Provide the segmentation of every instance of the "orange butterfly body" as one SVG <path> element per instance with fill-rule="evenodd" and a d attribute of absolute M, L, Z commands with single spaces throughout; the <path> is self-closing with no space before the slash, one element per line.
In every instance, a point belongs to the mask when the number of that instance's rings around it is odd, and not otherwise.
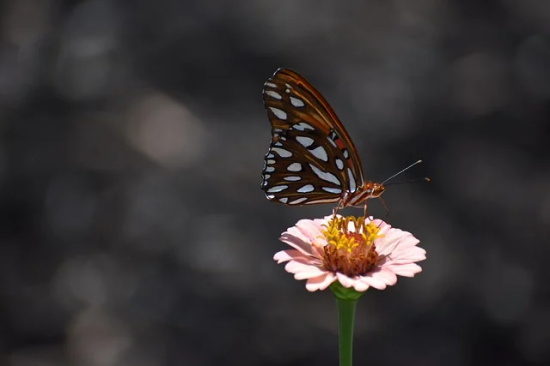
<path fill-rule="evenodd" d="M 262 173 L 262 188 L 269 200 L 290 205 L 302 205 L 338 202 L 337 208 L 341 208 L 363 204 L 367 199 L 379 197 L 386 189 L 383 184 L 364 180 L 359 155 L 349 135 L 333 110 L 321 94 L 303 77 L 292 70 L 280 68 L 274 74 L 264 85 L 263 94 L 264 103 L 272 129 L 272 141 L 268 152 L 265 157 L 265 164 Z"/>

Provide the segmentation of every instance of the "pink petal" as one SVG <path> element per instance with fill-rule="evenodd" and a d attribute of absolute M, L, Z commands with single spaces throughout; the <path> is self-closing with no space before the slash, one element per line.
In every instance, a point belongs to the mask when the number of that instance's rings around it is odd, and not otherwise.
<path fill-rule="evenodd" d="M 275 254 L 274 258 L 278 263 L 282 263 L 291 260 L 302 263 L 310 265 L 320 265 L 321 261 L 317 259 L 310 256 L 304 256 L 300 251 L 294 250 L 285 250 L 279 252 Z"/>
<path fill-rule="evenodd" d="M 376 241 L 377 250 L 379 254 L 387 255 L 391 253 L 399 247 L 404 246 L 410 246 L 418 244 L 418 240 L 408 233 L 405 234 L 404 232 L 398 229 L 392 229 L 391 231 L 385 234 L 385 236 L 377 240 Z"/>
<path fill-rule="evenodd" d="M 321 231 L 324 220 L 317 219 L 315 220 L 302 219 L 294 226 L 288 229 L 281 235 L 280 240 L 284 242 L 307 255 L 310 255 L 318 258 L 322 256 L 322 252 L 320 250 L 326 243 Z"/>
<path fill-rule="evenodd" d="M 369 221 L 372 223 L 380 229 L 379 234 L 384 234 L 390 230 L 392 226 L 383 221 L 379 219 Z M 371 218 L 372 220 L 372 217 Z"/>
<path fill-rule="evenodd" d="M 317 258 L 322 258 L 323 254 L 323 248 L 325 244 L 326 246 L 326 240 L 322 240 L 318 239 L 318 240 L 313 242 L 311 245 L 312 255 Z"/>
<path fill-rule="evenodd" d="M 379 290 L 381 290 L 385 289 L 387 285 L 386 284 L 385 282 L 379 279 L 373 278 L 372 276 L 368 275 L 366 276 L 362 276 L 360 277 L 360 281 Z"/>
<path fill-rule="evenodd" d="M 408 263 L 410 264 L 394 265 L 389 265 L 388 268 L 398 275 L 408 277 L 412 277 L 417 273 L 421 272 L 422 268 L 418 265 L 414 263 Z"/>
<path fill-rule="evenodd" d="M 322 235 L 321 228 L 322 230 L 322 223 L 318 221 L 320 219 L 314 220 L 302 219 L 296 223 L 296 226 L 301 233 L 308 238 L 309 241 L 313 241 L 316 238 Z"/>
<path fill-rule="evenodd" d="M 399 253 L 391 253 L 386 259 L 386 264 L 404 264 L 421 261 L 426 259 L 426 252 L 421 248 L 417 247 L 413 247 Z"/>
<path fill-rule="evenodd" d="M 311 255 L 311 247 L 310 243 L 305 240 L 301 239 L 301 233 L 295 228 L 290 228 L 285 232 L 283 233 L 279 239 L 283 242 L 302 252 L 303 254 L 307 255 Z"/>
<path fill-rule="evenodd" d="M 321 276 L 314 278 L 309 279 L 306 283 L 306 289 L 311 292 L 313 292 L 319 290 L 323 290 L 327 288 L 330 284 L 336 280 L 336 276 L 332 273 L 330 272 L 326 272 Z"/>
<path fill-rule="evenodd" d="M 338 280 L 344 287 L 349 288 L 353 286 L 353 282 L 355 281 L 343 273 L 337 272 L 336 275 L 338 279 Z"/>
<path fill-rule="evenodd" d="M 285 265 L 285 269 L 287 272 L 295 274 L 299 272 L 305 272 L 316 271 L 320 270 L 317 266 L 306 263 L 302 263 L 298 261 L 292 260 Z"/>
<path fill-rule="evenodd" d="M 293 226 L 289 228 L 283 233 L 287 233 L 295 237 L 296 237 L 305 242 L 309 242 L 310 238 L 308 235 L 304 234 L 305 233 L 296 226 Z"/>
<path fill-rule="evenodd" d="M 394 240 L 395 241 L 389 241 L 384 238 L 383 239 L 379 239 L 375 240 L 377 254 L 387 256 L 389 255 L 395 250 L 398 244 L 398 242 Z"/>
<path fill-rule="evenodd" d="M 367 290 L 369 286 L 369 284 L 363 281 L 362 282 L 362 277 L 358 276 L 352 278 L 342 273 L 338 272 L 336 275 L 338 279 L 338 280 L 344 287 L 349 288 L 353 287 L 356 291 L 362 292 Z"/>
<path fill-rule="evenodd" d="M 408 237 L 400 240 L 392 251 L 393 254 L 394 252 L 394 256 L 399 254 L 404 251 L 406 251 L 412 248 L 417 248 L 418 240 L 412 240 Z"/>
<path fill-rule="evenodd" d="M 353 286 L 354 290 L 359 291 L 357 292 L 362 292 L 366 291 L 369 287 L 369 285 L 359 279 L 358 279 L 353 282 Z"/>
<path fill-rule="evenodd" d="M 371 277 L 378 280 L 382 281 L 386 284 L 392 286 L 390 285 L 394 285 L 397 281 L 397 277 L 396 274 L 392 271 L 386 268 L 383 268 L 379 270 L 370 274 Z"/>
<path fill-rule="evenodd" d="M 300 252 L 296 250 L 284 250 L 276 253 L 273 258 L 279 264 L 284 262 L 289 261 L 302 254 Z"/>
<path fill-rule="evenodd" d="M 297 280 L 309 279 L 318 277 L 323 275 L 329 272 L 316 267 L 311 266 L 306 270 L 301 271 L 295 273 L 294 278 Z"/>
<path fill-rule="evenodd" d="M 400 242 L 399 244 L 392 252 L 394 256 L 400 255 L 401 253 L 415 248 L 420 249 L 420 247 L 418 247 L 416 242 L 411 244 L 412 243 Z M 421 249 L 422 251 L 424 250 L 422 249 Z"/>

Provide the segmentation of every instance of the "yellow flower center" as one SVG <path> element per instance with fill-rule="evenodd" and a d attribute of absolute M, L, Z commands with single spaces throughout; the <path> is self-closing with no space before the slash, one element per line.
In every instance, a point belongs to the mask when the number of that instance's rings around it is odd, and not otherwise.
<path fill-rule="evenodd" d="M 375 238 L 382 237 L 377 233 L 381 230 L 371 222 L 365 223 L 364 217 L 338 217 L 334 216 L 328 223 L 322 232 L 328 243 L 324 246 L 323 261 L 324 269 L 334 272 L 340 272 L 351 277 L 365 274 L 370 271 L 377 265 L 379 257 L 374 242 Z"/>

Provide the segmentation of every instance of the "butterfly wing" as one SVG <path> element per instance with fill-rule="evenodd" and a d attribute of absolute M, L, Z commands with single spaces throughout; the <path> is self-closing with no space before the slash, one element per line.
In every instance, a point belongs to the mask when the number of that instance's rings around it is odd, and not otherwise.
<path fill-rule="evenodd" d="M 338 117 L 324 98 L 307 80 L 292 70 L 280 68 L 274 74 L 264 85 L 263 95 L 264 103 L 272 128 L 272 141 L 265 159 L 262 187 L 268 199 L 287 204 L 312 204 L 339 201 L 346 192 L 355 192 L 357 188 L 363 184 L 363 178 L 360 160 L 354 145 Z"/>

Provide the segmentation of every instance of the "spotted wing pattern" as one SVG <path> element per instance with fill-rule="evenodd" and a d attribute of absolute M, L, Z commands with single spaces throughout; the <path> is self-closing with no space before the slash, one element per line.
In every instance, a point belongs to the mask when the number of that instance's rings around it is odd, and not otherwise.
<path fill-rule="evenodd" d="M 264 85 L 263 94 L 264 103 L 272 128 L 272 141 L 268 152 L 265 157 L 265 163 L 262 175 L 262 187 L 268 199 L 285 204 L 300 205 L 333 202 L 339 201 L 346 194 L 355 192 L 364 183 L 360 160 L 355 147 L 344 127 L 326 100 L 306 79 L 292 70 L 280 68 L 274 74 Z"/>

